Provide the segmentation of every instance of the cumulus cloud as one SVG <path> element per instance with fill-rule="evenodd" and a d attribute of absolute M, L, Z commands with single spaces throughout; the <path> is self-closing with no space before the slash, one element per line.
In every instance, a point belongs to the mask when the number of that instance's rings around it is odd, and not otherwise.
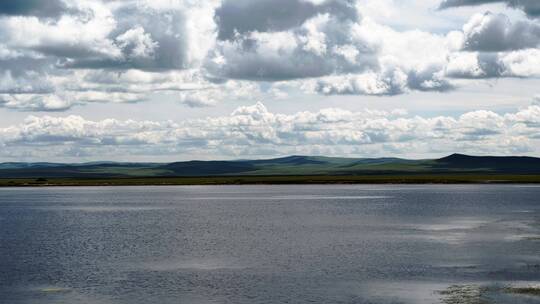
<path fill-rule="evenodd" d="M 269 32 L 254 31 L 243 34 L 236 34 L 231 40 L 219 41 L 206 62 L 205 67 L 214 77 L 262 81 L 276 81 L 324 76 L 336 73 L 342 73 L 362 71 L 377 66 L 375 46 L 370 44 L 359 35 L 359 27 L 358 20 L 340 19 L 328 13 L 318 15 L 307 20 L 299 26 L 287 31 Z"/>
<path fill-rule="evenodd" d="M 236 100 L 257 98 L 261 93 L 258 85 L 247 82 L 228 80 L 218 83 L 209 81 L 197 70 L 191 70 L 160 72 L 151 72 L 136 70 L 129 70 L 121 72 L 91 70 L 79 73 L 80 80 L 75 83 L 79 85 L 73 86 L 70 81 L 66 83 L 66 87 L 75 92 L 94 91 L 103 93 L 103 96 L 114 93 L 120 96 L 133 96 L 134 101 L 141 101 L 141 98 L 153 93 L 160 92 L 169 96 L 190 107 L 206 107 L 213 106 L 223 100 Z"/>
<path fill-rule="evenodd" d="M 529 78 L 536 78 L 540 77 L 540 69 L 538 64 L 540 63 L 540 49 L 528 49 L 503 53 L 462 53 L 454 54 L 450 57 L 449 62 L 446 68 L 446 72 L 449 77 L 462 78 L 493 78 L 506 77 Z"/>
<path fill-rule="evenodd" d="M 302 24 L 285 31 L 260 32 L 256 30 L 244 33 L 236 31 L 234 36 L 224 41 L 219 41 L 216 48 L 209 57 L 205 65 L 208 72 L 219 78 L 245 79 L 255 81 L 281 81 L 295 79 L 308 79 L 305 87 L 314 92 L 328 95 L 343 94 L 368 95 L 396 95 L 406 93 L 412 90 L 425 91 L 445 91 L 455 88 L 444 75 L 444 68 L 449 51 L 450 38 L 419 31 L 400 32 L 374 22 L 370 19 L 361 19 L 359 15 L 340 18 L 331 13 L 321 13 L 306 19 L 301 19 Z"/>
<path fill-rule="evenodd" d="M 185 1 L 143 1 L 139 2 L 128 2 L 110 9 L 115 26 L 103 36 L 115 48 L 105 56 L 86 56 L 78 58 L 71 58 L 65 62 L 65 67 L 82 68 L 111 69 L 127 69 L 158 70 L 185 69 L 195 67 L 206 56 L 206 52 L 212 47 L 215 36 L 215 24 L 212 18 L 212 14 L 215 4 L 211 1 L 201 1 L 197 2 Z"/>
<path fill-rule="evenodd" d="M 511 21 L 507 16 L 489 13 L 476 15 L 460 30 L 445 34 L 425 31 L 396 29 L 374 21 L 364 2 L 355 0 L 130 0 L 57 0 L 45 1 L 23 0 L 0 4 L 0 107 L 28 111 L 59 111 L 92 102 L 121 102 L 128 103 L 152 100 L 159 94 L 166 94 L 179 102 L 192 107 L 213 106 L 224 100 L 259 100 L 263 94 L 278 99 L 287 99 L 290 93 L 274 84 L 285 83 L 299 93 L 334 95 L 359 95 L 392 96 L 417 91 L 445 92 L 457 88 L 458 79 L 509 77 L 538 77 L 538 47 L 540 40 L 540 27 L 536 21 Z M 500 1 L 448 1 L 441 4 L 443 8 L 483 2 L 504 2 Z M 507 1 L 510 6 L 532 9 L 532 1 Z M 377 3 L 382 7 L 390 5 L 389 1 Z"/>
<path fill-rule="evenodd" d="M 131 59 L 146 58 L 153 58 L 154 54 L 156 48 L 159 47 L 159 43 L 153 41 L 151 35 L 145 32 L 144 28 L 138 26 L 131 29 L 120 35 L 115 39 L 119 46 L 119 47 L 123 49 L 127 57 Z"/>
<path fill-rule="evenodd" d="M 354 6 L 354 1 L 350 0 L 336 0 L 320 1 L 296 0 L 225 0 L 215 13 L 215 17 L 219 27 L 219 39 L 223 40 L 230 39 L 234 39 L 237 34 L 244 34 L 255 31 L 260 32 L 264 32 L 283 31 L 301 26 L 307 20 L 317 15 L 328 13 L 336 16 L 341 19 L 357 20 L 359 16 Z"/>
<path fill-rule="evenodd" d="M 0 19 L 0 32 L 4 44 L 9 48 L 35 52 L 39 54 L 58 58 L 62 67 L 71 68 L 122 69 L 136 68 L 145 70 L 160 69 L 184 69 L 195 65 L 204 58 L 208 49 L 212 46 L 215 35 L 215 25 L 212 15 L 215 4 L 211 1 L 192 2 L 188 1 L 143 1 L 133 2 L 129 1 L 117 2 L 113 5 L 108 5 L 99 1 L 81 1 L 70 1 L 71 11 L 60 16 L 58 20 L 53 22 L 32 16 L 20 16 Z"/>
<path fill-rule="evenodd" d="M 374 72 L 356 75 L 332 76 L 319 79 L 315 82 L 314 91 L 327 95 L 373 95 L 377 96 L 386 95 L 396 95 L 404 93 L 406 89 L 408 79 L 406 74 L 401 69 L 383 74 L 372 73 Z"/>
<path fill-rule="evenodd" d="M 39 19 L 33 16 L 12 17 L 0 19 L 0 32 L 3 38 L 3 42 L 9 47 L 24 50 L 29 50 L 43 54 L 63 58 L 71 58 L 100 56 L 107 57 L 119 57 L 121 54 L 110 39 L 106 36 L 114 29 L 115 23 L 110 11 L 98 2 L 81 2 L 80 9 L 92 15 L 89 19 L 82 11 L 76 15 L 68 14 L 62 15 L 58 21 L 54 22 Z"/>
<path fill-rule="evenodd" d="M 464 26 L 463 31 L 464 36 L 463 47 L 464 50 L 473 51 L 494 52 L 509 51 L 530 48 L 536 48 L 540 43 L 540 25 L 536 23 L 521 21 L 512 24 L 506 15 L 487 12 L 484 14 L 478 14 L 472 17 L 470 21 Z"/>
<path fill-rule="evenodd" d="M 44 77 L 37 72 L 29 70 L 20 72 L 16 74 L 10 70 L 0 71 L 0 94 L 28 94 L 32 93 L 45 94 L 50 93 L 54 91 L 54 85 Z"/>
<path fill-rule="evenodd" d="M 27 111 L 63 111 L 68 109 L 73 105 L 69 100 L 60 97 L 54 94 L 0 94 L 0 107 L 4 107 L 12 109 L 22 110 Z"/>
<path fill-rule="evenodd" d="M 169 71 L 151 72 L 134 69 L 118 71 L 89 69 L 91 70 L 79 70 L 59 75 L 22 74 L 16 78 L 7 70 L 4 75 L 0 74 L 0 107 L 26 111 L 65 111 L 70 109 L 74 106 L 97 102 L 104 103 L 133 103 L 147 101 L 152 94 L 163 94 L 172 99 L 191 107 L 204 107 L 213 106 L 223 100 L 251 100 L 255 98 L 260 98 L 262 94 L 259 85 L 243 81 L 227 80 L 217 83 L 208 80 L 196 69 L 176 71 Z M 51 100 L 57 100 L 52 104 Z"/>
<path fill-rule="evenodd" d="M 533 0 L 444 0 L 439 7 L 442 9 L 444 9 L 452 7 L 469 6 L 479 5 L 493 3 L 501 3 L 505 4 L 510 7 L 523 10 L 528 16 L 533 17 L 540 17 L 540 2 Z"/>
<path fill-rule="evenodd" d="M 445 67 L 451 51 L 449 46 L 452 42 L 452 37 L 447 37 L 420 31 L 409 31 L 399 32 L 389 27 L 375 23 L 371 20 L 365 20 L 358 29 L 358 35 L 362 37 L 377 49 L 377 67 L 361 73 L 347 73 L 321 77 L 312 81 L 307 87 L 312 91 L 328 95 L 340 94 L 345 95 L 398 95 L 413 91 L 431 91 L 444 92 L 456 88 L 447 78 L 445 72 Z"/>
<path fill-rule="evenodd" d="M 258 157 L 270 154 L 316 154 L 321 151 L 330 155 L 369 155 L 373 152 L 398 154 L 415 152 L 432 153 L 451 153 L 457 151 L 473 153 L 538 153 L 540 134 L 540 106 L 534 105 L 503 115 L 488 111 L 478 111 L 468 112 L 458 117 L 446 116 L 430 117 L 410 116 L 398 110 L 392 112 L 367 110 L 355 112 L 334 108 L 324 109 L 317 112 L 300 112 L 288 115 L 272 113 L 260 102 L 252 106 L 240 107 L 227 116 L 190 120 L 179 123 L 168 121 L 143 121 L 106 119 L 101 121 L 91 121 L 78 116 L 57 117 L 45 116 L 30 116 L 21 124 L 0 128 L 0 144 L 3 148 L 0 154 L 4 158 L 27 146 L 32 146 L 41 154 L 46 148 L 51 157 L 68 157 L 72 151 L 84 151 L 89 158 L 103 157 L 128 151 L 134 157 L 162 154 L 171 155 L 195 153 L 199 157 L 218 158 L 234 158 L 240 155 Z"/>
<path fill-rule="evenodd" d="M 156 92 L 177 92 L 190 91 L 190 93 L 178 93 L 177 100 L 191 106 L 209 106 L 230 95 L 240 96 L 241 92 L 215 94 L 222 85 L 211 83 L 203 76 L 199 68 L 208 51 L 213 45 L 217 35 L 213 12 L 219 1 L 100 1 L 75 0 L 64 3 L 70 9 L 61 11 L 55 20 L 45 19 L 33 14 L 0 18 L 0 94 L 4 94 L 0 106 L 18 110 L 51 111 L 67 110 L 74 106 L 91 102 L 135 102 L 148 100 L 150 95 Z M 202 98 L 209 93 L 209 88 L 214 89 L 211 98 Z"/>
<path fill-rule="evenodd" d="M 179 97 L 179 101 L 191 107 L 203 107 L 215 105 L 217 102 L 215 98 L 214 94 L 218 94 L 214 91 L 202 91 L 198 91 L 188 92 L 182 92 Z"/>
<path fill-rule="evenodd" d="M 512 52 L 505 54 L 501 54 L 499 57 L 501 63 L 504 69 L 502 74 L 505 76 L 523 77 L 524 78 L 536 77 L 536 78 L 540 77 L 540 49 L 531 49 L 525 50 Z"/>
<path fill-rule="evenodd" d="M 473 79 L 478 78 L 495 78 L 504 77 L 535 78 L 540 76 L 540 70 L 536 67 L 539 61 L 540 27 L 537 23 L 528 21 L 520 21 L 512 23 L 506 15 L 487 12 L 483 14 L 476 14 L 464 25 L 462 31 L 455 31 L 448 34 L 452 41 L 453 51 L 448 54 L 445 70 L 446 76 L 453 78 Z"/>

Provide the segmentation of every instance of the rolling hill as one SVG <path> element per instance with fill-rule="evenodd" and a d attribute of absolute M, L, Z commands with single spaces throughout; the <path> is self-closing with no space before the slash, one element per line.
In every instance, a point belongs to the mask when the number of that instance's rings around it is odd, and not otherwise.
<path fill-rule="evenodd" d="M 460 154 L 454 154 L 443 158 L 423 160 L 412 160 L 396 158 L 339 158 L 312 156 L 292 156 L 280 158 L 261 160 L 209 161 L 191 161 L 168 163 L 132 163 L 98 162 L 74 164 L 44 163 L 0 163 L 0 178 L 5 179 L 28 178 L 117 178 L 140 177 L 196 177 L 219 176 L 304 176 L 322 175 L 343 176 L 409 174 L 407 175 L 422 174 L 475 173 L 490 174 L 540 174 L 540 158 L 528 157 L 513 157 L 471 156 Z"/>

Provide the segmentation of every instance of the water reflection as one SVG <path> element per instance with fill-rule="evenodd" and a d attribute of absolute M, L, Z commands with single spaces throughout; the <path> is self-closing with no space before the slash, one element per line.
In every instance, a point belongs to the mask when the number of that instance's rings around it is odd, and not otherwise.
<path fill-rule="evenodd" d="M 79 188 L 0 189 L 0 300 L 9 304 L 31 303 L 130 303 L 375 303 L 539 303 L 540 296 L 535 294 L 540 280 L 540 212 L 539 187 L 494 186 L 391 186 L 315 185 L 311 186 L 238 186 Z"/>

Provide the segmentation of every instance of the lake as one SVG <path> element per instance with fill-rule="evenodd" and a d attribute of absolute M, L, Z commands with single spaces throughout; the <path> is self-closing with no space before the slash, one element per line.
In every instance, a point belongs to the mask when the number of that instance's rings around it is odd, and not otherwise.
<path fill-rule="evenodd" d="M 13 304 L 86 303 L 130 303 L 195 303 L 371 303 L 375 304 L 398 303 L 422 304 L 429 303 L 540 303 L 540 296 L 535 294 L 540 286 L 540 187 L 521 185 L 316 185 L 292 186 L 101 187 L 59 188 L 0 188 L 0 303 Z"/>

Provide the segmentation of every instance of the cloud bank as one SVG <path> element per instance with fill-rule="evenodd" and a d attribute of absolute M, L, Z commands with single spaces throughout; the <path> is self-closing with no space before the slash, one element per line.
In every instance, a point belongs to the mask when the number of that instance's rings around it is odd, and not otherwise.
<path fill-rule="evenodd" d="M 98 121 L 87 120 L 80 116 L 53 117 L 49 116 L 30 116 L 22 123 L 0 129 L 0 156 L 4 159 L 21 159 L 38 160 L 46 156 L 51 159 L 90 158 L 97 155 L 105 159 L 115 159 L 122 154 L 122 160 L 145 160 L 159 155 L 175 158 L 181 155 L 186 158 L 222 158 L 259 157 L 291 154 L 369 156 L 375 154 L 380 155 L 443 154 L 458 151 L 477 154 L 536 154 L 540 146 L 540 106 L 535 104 L 511 113 L 499 114 L 489 111 L 475 111 L 465 113 L 457 117 L 447 116 L 425 117 L 408 115 L 403 109 L 390 112 L 368 110 L 353 112 L 337 108 L 324 109 L 317 112 L 298 112 L 290 115 L 271 113 L 261 102 L 251 106 L 239 107 L 228 116 L 212 117 L 181 122 L 163 121 L 142 121 L 109 119 Z"/>

